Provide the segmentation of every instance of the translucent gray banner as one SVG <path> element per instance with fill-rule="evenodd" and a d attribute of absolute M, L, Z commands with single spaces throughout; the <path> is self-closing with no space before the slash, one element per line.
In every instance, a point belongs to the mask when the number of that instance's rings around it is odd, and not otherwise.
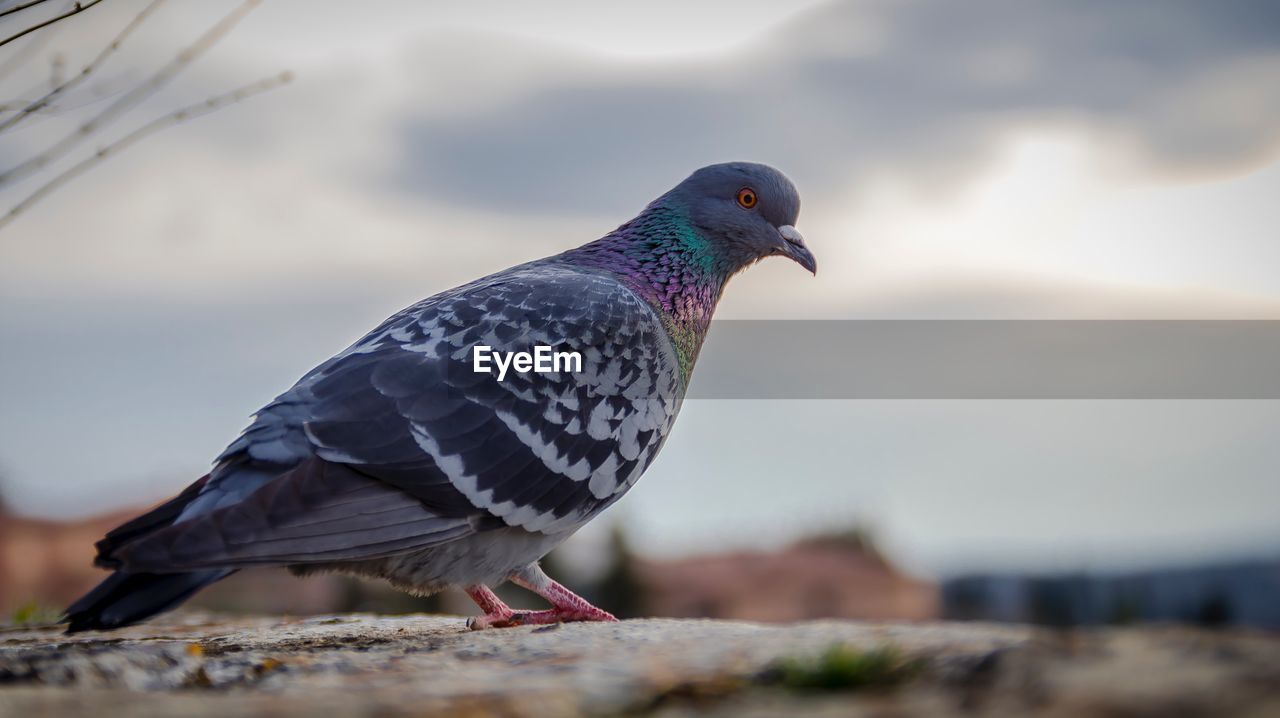
<path fill-rule="evenodd" d="M 1280 321 L 724 321 L 714 322 L 699 359 L 687 397 L 702 399 L 1280 399 Z"/>

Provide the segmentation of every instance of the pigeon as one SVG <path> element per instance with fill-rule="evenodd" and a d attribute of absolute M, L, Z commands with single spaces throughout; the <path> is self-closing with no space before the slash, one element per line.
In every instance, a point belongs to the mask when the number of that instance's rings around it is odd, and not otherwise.
<path fill-rule="evenodd" d="M 736 162 L 702 167 L 606 236 L 560 254 L 515 266 L 423 300 L 394 315 L 348 348 L 316 367 L 254 415 L 250 425 L 216 459 L 210 472 L 168 501 L 111 531 L 96 544 L 95 565 L 114 572 L 66 610 L 67 632 L 119 629 L 175 607 L 201 589 L 246 567 L 278 566 L 300 575 L 329 572 L 384 579 L 401 590 L 425 596 L 453 587 L 463 589 L 484 613 L 469 620 L 470 629 L 617 619 L 544 574 L 538 560 L 629 491 L 652 462 L 671 432 L 718 301 L 730 277 L 763 258 L 782 255 L 816 274 L 816 261 L 796 228 L 799 194 L 785 175 L 766 165 Z M 515 612 L 491 591 L 507 580 L 544 598 L 551 609 Z M 541 349 L 566 358 L 562 365 L 532 366 L 518 354 L 535 355 Z M 494 362 L 477 361 L 480 346 Z"/>

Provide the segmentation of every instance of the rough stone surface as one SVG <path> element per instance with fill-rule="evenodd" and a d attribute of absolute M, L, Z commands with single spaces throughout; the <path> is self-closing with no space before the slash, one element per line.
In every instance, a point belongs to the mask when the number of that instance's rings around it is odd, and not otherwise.
<path fill-rule="evenodd" d="M 1280 636 L 1245 632 L 1211 632 L 1180 628 L 1145 628 L 1063 632 L 1027 627 L 962 623 L 886 624 L 827 621 L 782 625 L 693 620 L 648 620 L 467 632 L 460 617 L 346 615 L 300 619 L 251 619 L 182 614 L 116 633 L 64 636 L 55 629 L 0 629 L 0 716 L 108 715 L 167 716 L 449 715 L 453 716 L 708 715 L 712 716 L 1014 714 L 1136 716 L 1280 715 Z M 837 643 L 858 651 L 890 646 L 914 668 L 902 681 L 845 690 L 802 690 L 776 681 L 780 662 L 811 659 Z"/>

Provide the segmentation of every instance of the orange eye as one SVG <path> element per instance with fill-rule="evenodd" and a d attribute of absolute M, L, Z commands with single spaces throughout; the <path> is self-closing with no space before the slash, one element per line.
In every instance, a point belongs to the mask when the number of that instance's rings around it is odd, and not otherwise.
<path fill-rule="evenodd" d="M 741 207 L 748 209 L 754 208 L 758 202 L 758 195 L 750 188 L 742 188 L 737 195 L 737 201 Z"/>

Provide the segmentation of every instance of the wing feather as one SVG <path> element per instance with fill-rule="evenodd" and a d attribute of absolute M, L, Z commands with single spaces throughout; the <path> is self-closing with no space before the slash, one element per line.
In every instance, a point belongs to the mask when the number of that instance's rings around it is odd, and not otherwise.
<path fill-rule="evenodd" d="M 235 504 L 206 513 L 152 533 L 145 541 L 133 542 L 116 551 L 113 557 L 125 571 L 171 571 L 215 567 L 234 567 L 265 564 L 274 565 L 304 562 L 367 559 L 436 545 L 475 532 L 468 520 L 438 516 L 412 496 L 382 482 L 364 476 L 344 466 L 313 457 Z"/>
<path fill-rule="evenodd" d="M 312 378 L 324 409 L 307 422 L 307 434 L 322 457 L 331 451 L 372 477 L 396 476 L 395 485 L 426 500 L 441 503 L 436 493 L 454 491 L 465 497 L 471 507 L 532 530 L 563 530 L 579 525 L 629 489 L 630 468 L 650 462 L 674 420 L 683 392 L 673 347 L 654 311 L 614 278 L 565 269 L 542 269 L 451 296 L 406 315 L 352 350 L 350 365 L 338 359 Z M 471 370 L 473 344 L 486 343 L 496 351 L 531 351 L 539 345 L 581 352 L 584 370 L 574 373 L 508 373 L 505 381 Z M 421 468 L 421 483 L 402 468 L 407 462 Z M 415 440 L 412 446 L 402 440 L 406 431 Z"/>

